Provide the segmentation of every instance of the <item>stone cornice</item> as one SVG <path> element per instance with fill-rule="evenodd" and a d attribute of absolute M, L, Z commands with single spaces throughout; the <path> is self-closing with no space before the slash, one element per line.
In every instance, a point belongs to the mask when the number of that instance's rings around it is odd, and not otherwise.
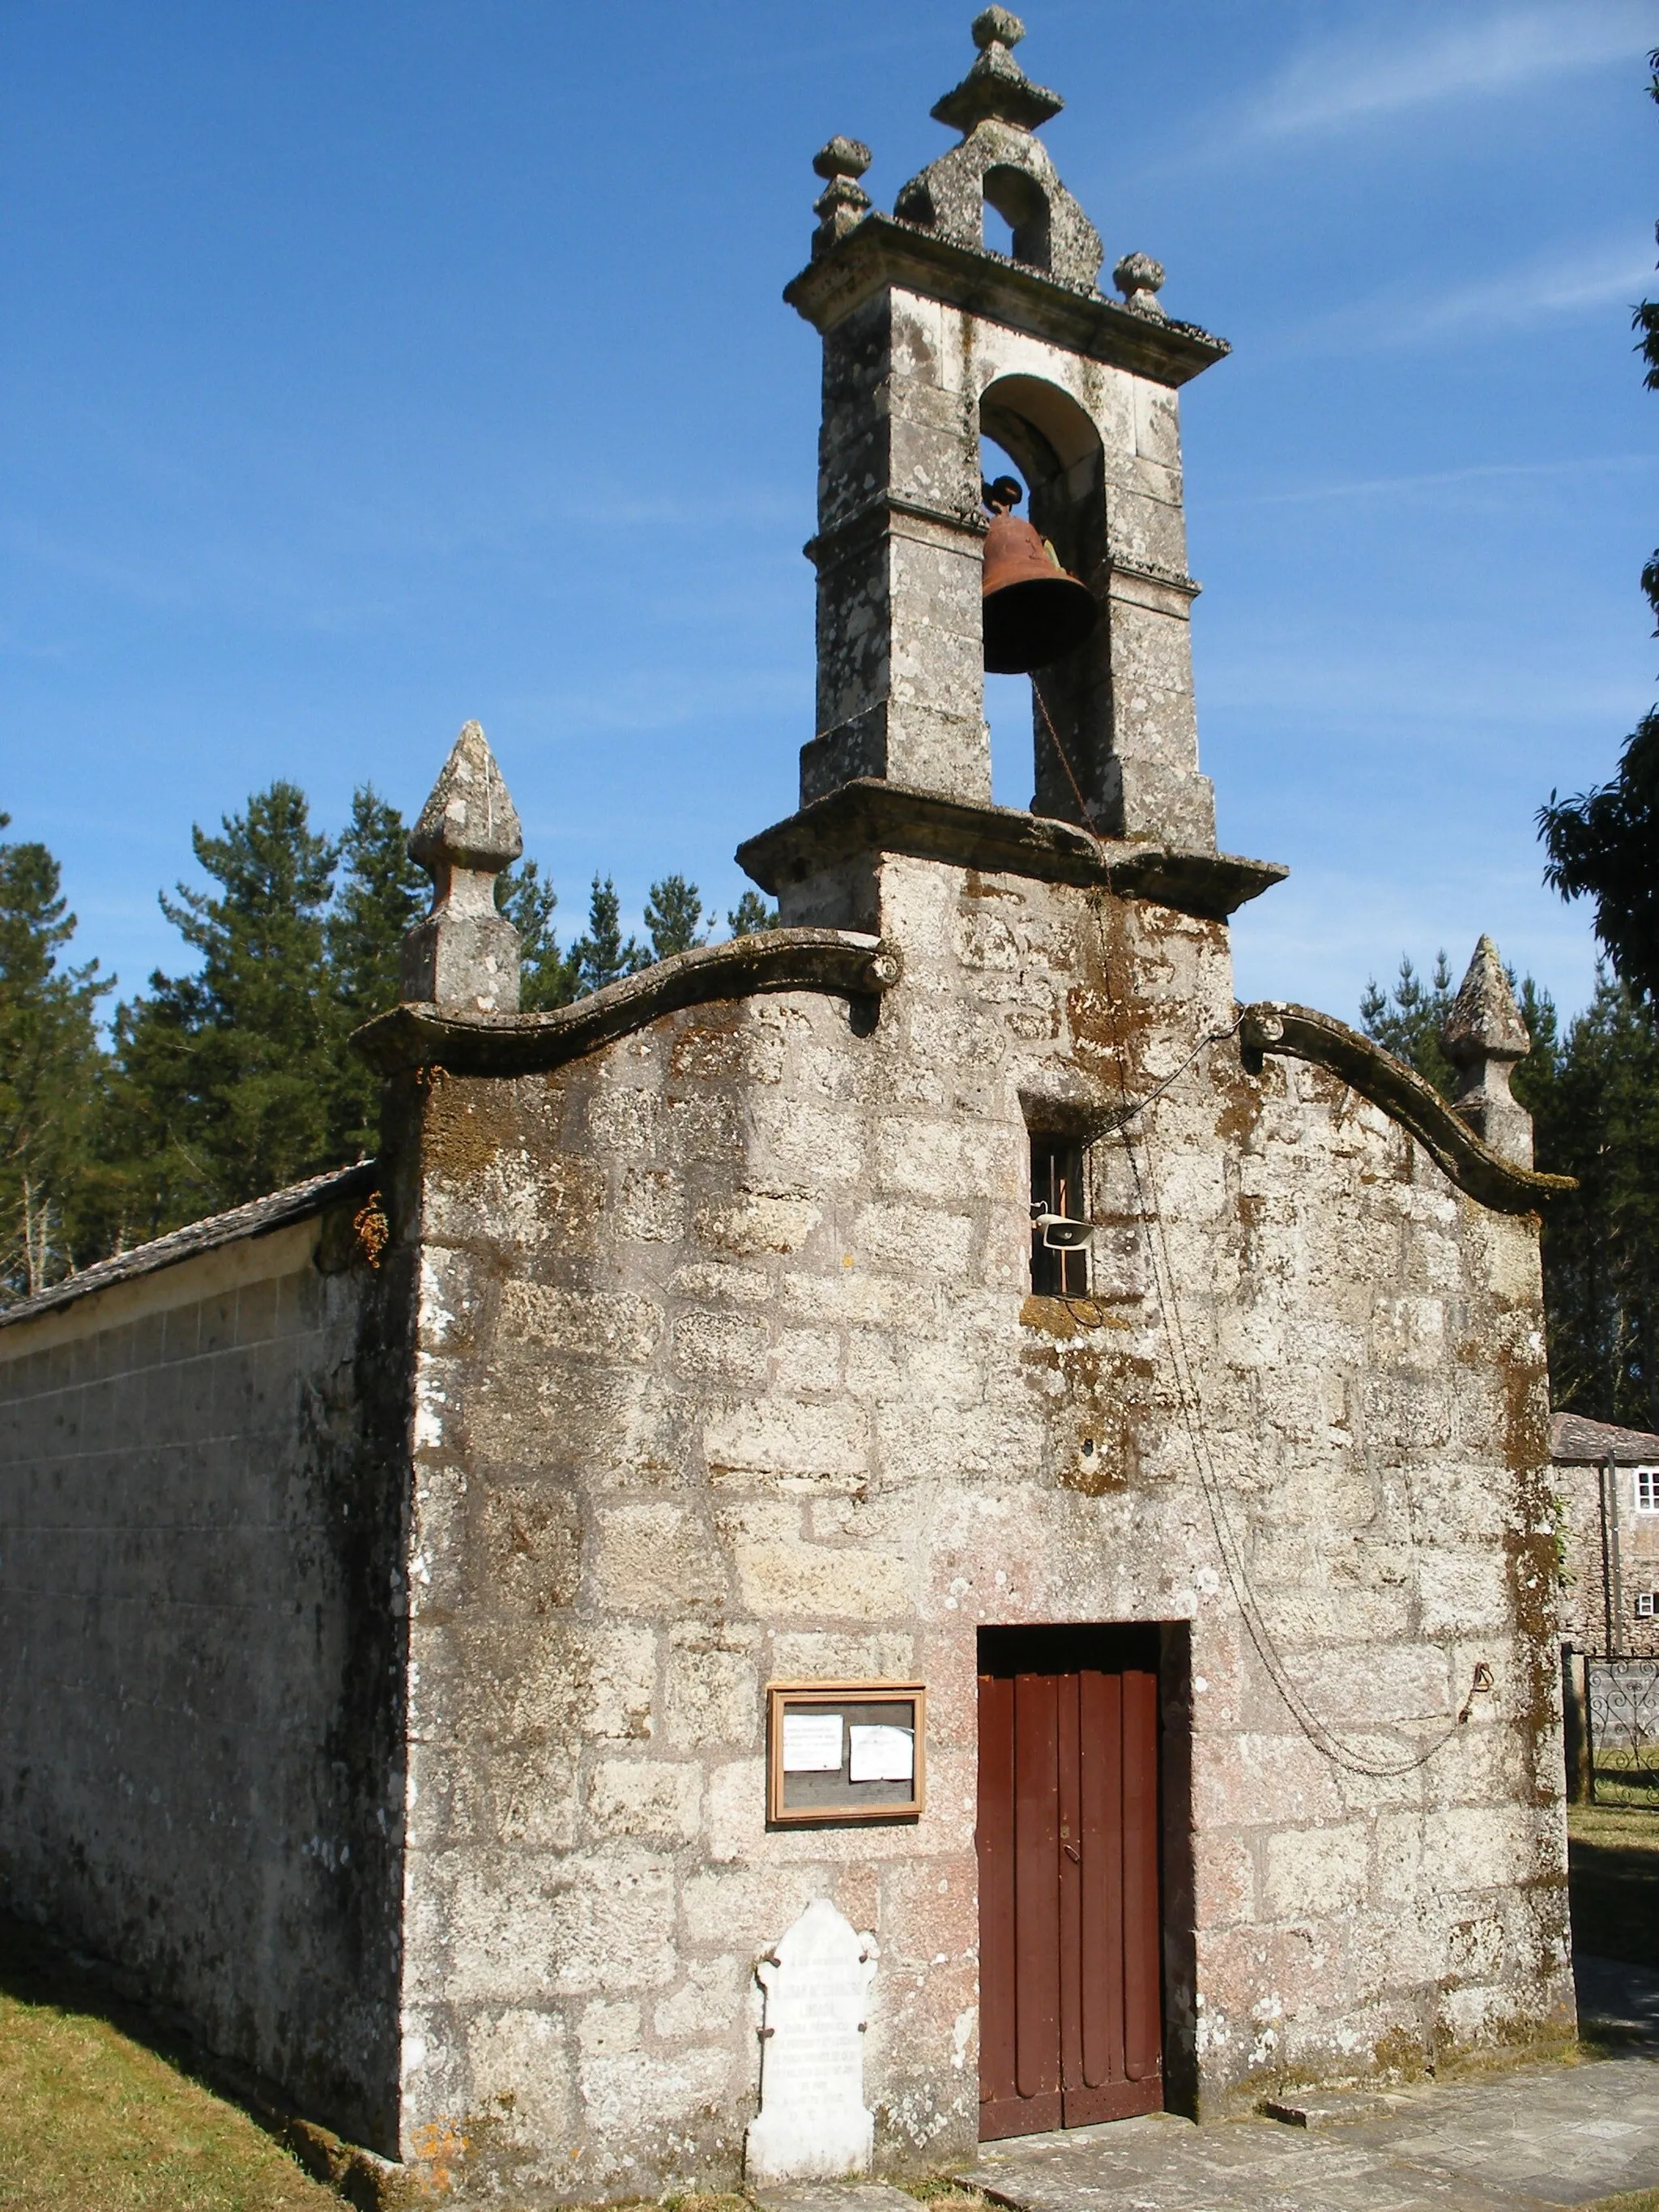
<path fill-rule="evenodd" d="M 982 539 L 988 526 L 982 512 L 966 514 L 888 491 L 879 495 L 807 541 L 802 550 L 806 557 L 819 568 L 843 555 L 862 539 L 875 539 L 891 526 L 895 516 Z"/>
<path fill-rule="evenodd" d="M 871 777 L 852 781 L 738 847 L 738 863 L 763 888 L 775 895 L 785 884 L 800 881 L 861 851 L 902 854 L 980 870 L 1103 888 L 1207 919 L 1222 919 L 1287 875 L 1282 866 L 1226 855 L 1176 851 L 1159 845 L 1099 838 L 1072 823 L 1010 808 L 970 805 Z"/>
<path fill-rule="evenodd" d="M 1038 270 L 991 252 L 964 247 L 898 218 L 872 211 L 792 281 L 782 296 L 823 333 L 866 301 L 890 285 L 908 289 L 1164 384 L 1179 386 L 1228 354 L 1228 343 L 1192 325 L 1143 315 L 1116 301 L 1073 289 Z"/>
<path fill-rule="evenodd" d="M 1109 578 L 1120 576 L 1180 595 L 1189 601 L 1200 595 L 1203 588 L 1200 582 L 1184 572 L 1147 561 L 1137 562 L 1125 558 L 1109 556 L 1103 568 Z"/>
<path fill-rule="evenodd" d="M 465 1075 L 513 1076 L 550 1070 L 645 1027 L 659 1016 L 684 1007 L 774 992 L 807 990 L 857 997 L 876 996 L 892 988 L 902 970 L 897 949 L 874 936 L 842 930 L 798 928 L 762 932 L 675 956 L 562 1008 L 543 1012 L 493 1016 L 461 1013 L 425 1004 L 404 1004 L 376 1018 L 354 1033 L 352 1046 L 383 1076 L 433 1066 Z"/>
<path fill-rule="evenodd" d="M 1295 1057 L 1328 1070 L 1391 1118 L 1420 1144 L 1452 1182 L 1479 1202 L 1496 1211 L 1511 1213 L 1534 1212 L 1551 1196 L 1577 1188 L 1576 1179 L 1528 1170 L 1492 1151 L 1429 1083 L 1373 1041 L 1333 1018 L 1303 1006 L 1279 1002 L 1256 1002 L 1243 1008 L 1239 1036 L 1247 1066 L 1259 1066 L 1263 1054 Z"/>

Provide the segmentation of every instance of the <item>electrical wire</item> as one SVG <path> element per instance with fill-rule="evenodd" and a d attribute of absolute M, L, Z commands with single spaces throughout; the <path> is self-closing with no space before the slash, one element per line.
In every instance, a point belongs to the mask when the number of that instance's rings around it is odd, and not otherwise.
<path fill-rule="evenodd" d="M 1188 1342 L 1158 1191 L 1152 1134 L 1146 1126 L 1138 1133 L 1146 1164 L 1144 1176 L 1128 1124 L 1168 1091 L 1208 1047 L 1236 1034 L 1243 1018 L 1243 1012 L 1229 1028 L 1212 1031 L 1199 1041 L 1178 1068 L 1142 1099 L 1129 1098 L 1125 1055 L 1117 1054 L 1117 1078 L 1124 1098 L 1108 1130 L 1120 1136 L 1141 1213 L 1148 1224 L 1148 1249 L 1160 1318 L 1164 1324 L 1182 1420 L 1228 1583 L 1255 1648 L 1279 1696 L 1305 1736 L 1323 1756 L 1339 1767 L 1374 1778 L 1396 1778 L 1425 1767 L 1457 1734 L 1466 1713 L 1413 1716 L 1413 1720 L 1449 1719 L 1450 1724 L 1430 1743 L 1405 1758 L 1382 1758 L 1354 1747 L 1338 1729 L 1318 1717 L 1301 1693 L 1256 1594 L 1211 1450 L 1196 1370 Z M 1034 678 L 1036 702 L 1079 805 L 1083 827 L 1106 860 L 1103 841 L 1095 828 L 1072 765 Z M 1109 999 L 1112 963 L 1101 890 L 1091 896 Z"/>

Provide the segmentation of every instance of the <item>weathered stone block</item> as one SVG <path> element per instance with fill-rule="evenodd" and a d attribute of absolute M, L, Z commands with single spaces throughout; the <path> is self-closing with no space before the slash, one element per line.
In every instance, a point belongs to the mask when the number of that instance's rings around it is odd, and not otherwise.
<path fill-rule="evenodd" d="M 744 1257 L 772 1253 L 789 1253 L 800 1249 L 823 1218 L 823 1209 L 805 1188 L 743 1190 L 731 1204 L 704 1205 L 696 1211 L 696 1231 L 702 1243 Z"/>
<path fill-rule="evenodd" d="M 589 1788 L 588 1814 L 596 1834 L 635 1837 L 676 1843 L 691 1841 L 699 1826 L 703 1771 L 690 1763 L 636 1759 L 604 1760 L 596 1766 Z"/>
<path fill-rule="evenodd" d="M 483 1576 L 477 1595 L 509 1608 L 539 1613 L 565 1607 L 575 1597 L 580 1574 L 580 1524 L 576 1499 L 568 1492 L 538 1484 L 481 1484 L 479 1551 Z"/>
<path fill-rule="evenodd" d="M 651 2016 L 656 2034 L 670 2040 L 700 2036 L 717 2038 L 741 2032 L 747 2026 L 749 1968 L 729 1953 L 708 1960 L 692 1960 L 680 1985 L 657 2003 Z"/>
<path fill-rule="evenodd" d="M 738 1540 L 733 1547 L 734 1562 L 744 1601 L 750 1611 L 763 1618 L 815 1617 L 829 1620 L 897 1620 L 909 1611 L 911 1579 L 908 1564 L 902 1557 L 846 1547 Z"/>
<path fill-rule="evenodd" d="M 866 1419 L 856 1407 L 763 1398 L 740 1401 L 715 1412 L 704 1427 L 703 1445 L 710 1477 L 718 1485 L 730 1485 L 755 1479 L 802 1491 L 854 1485 L 864 1478 L 868 1466 Z"/>
<path fill-rule="evenodd" d="M 700 1620 L 678 1622 L 671 1632 L 666 1679 L 666 1727 L 668 1741 L 676 1749 L 708 1748 L 755 1741 L 759 1726 L 758 1679 L 755 1652 L 758 1634 L 753 1628 Z"/>
<path fill-rule="evenodd" d="M 497 1328 L 504 1341 L 556 1347 L 564 1357 L 642 1364 L 649 1362 L 655 1352 L 662 1326 L 661 1310 L 650 1297 L 599 1292 L 574 1292 L 516 1279 L 504 1286 Z"/>
<path fill-rule="evenodd" d="M 678 1611 L 688 1590 L 706 1596 L 724 1587 L 723 1565 L 702 1516 L 693 1508 L 663 1501 L 643 1501 L 603 1508 L 599 1515 L 594 1587 L 601 1604 L 621 1612 Z"/>
<path fill-rule="evenodd" d="M 1267 1911 L 1273 1920 L 1328 1917 L 1355 1905 L 1365 1893 L 1369 1871 L 1369 1838 L 1364 1824 L 1352 1823 L 1311 1829 L 1283 1831 L 1267 1836 L 1264 1850 L 1263 1897 Z"/>
<path fill-rule="evenodd" d="M 768 1372 L 770 1331 L 766 1320 L 749 1314 L 704 1310 L 683 1315 L 675 1325 L 673 1351 L 675 1364 L 679 1372 L 693 1380 L 729 1383 L 754 1383 L 764 1380 Z"/>

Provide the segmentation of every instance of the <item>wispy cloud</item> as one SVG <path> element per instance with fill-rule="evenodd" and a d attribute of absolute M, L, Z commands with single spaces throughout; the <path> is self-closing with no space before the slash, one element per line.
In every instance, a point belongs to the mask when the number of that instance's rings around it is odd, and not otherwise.
<path fill-rule="evenodd" d="M 1282 139 L 1328 134 L 1358 122 L 1452 101 L 1487 97 L 1640 55 L 1656 41 L 1655 21 L 1644 0 L 1561 0 L 1558 4 L 1457 9 L 1455 21 L 1438 17 L 1426 33 L 1413 40 L 1399 33 L 1325 40 L 1298 55 L 1245 112 L 1241 134 L 1247 138 Z"/>
<path fill-rule="evenodd" d="M 1273 351 L 1302 354 L 1419 345 L 1516 329 L 1632 303 L 1653 287 L 1653 250 L 1622 237 L 1590 246 L 1558 246 L 1522 264 L 1437 289 L 1397 284 L 1276 334 L 1269 341 Z"/>
<path fill-rule="evenodd" d="M 1229 495 L 1207 499 L 1204 504 L 1214 510 L 1371 498 L 1413 497 L 1469 485 L 1562 477 L 1580 477 L 1591 471 L 1619 472 L 1659 465 L 1659 454 L 1632 453 L 1595 457 L 1577 457 L 1550 461 L 1479 465 L 1456 469 L 1343 481 L 1248 494 Z"/>

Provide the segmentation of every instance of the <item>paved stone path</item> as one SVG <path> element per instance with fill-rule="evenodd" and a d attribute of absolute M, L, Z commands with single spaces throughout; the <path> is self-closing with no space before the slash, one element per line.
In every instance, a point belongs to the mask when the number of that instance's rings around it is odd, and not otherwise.
<path fill-rule="evenodd" d="M 1322 2124 L 1298 2128 L 1265 2119 L 1220 2123 L 1200 2129 L 1170 2114 L 983 2146 L 970 2179 L 1018 2212 L 1527 2212 L 1527 2208 L 1577 2206 L 1614 2193 L 1659 2186 L 1659 2056 L 1638 2056 L 1570 2065 L 1531 2068 L 1492 2079 L 1389 2092 L 1384 2112 L 1340 2123 L 1322 2109 Z"/>

